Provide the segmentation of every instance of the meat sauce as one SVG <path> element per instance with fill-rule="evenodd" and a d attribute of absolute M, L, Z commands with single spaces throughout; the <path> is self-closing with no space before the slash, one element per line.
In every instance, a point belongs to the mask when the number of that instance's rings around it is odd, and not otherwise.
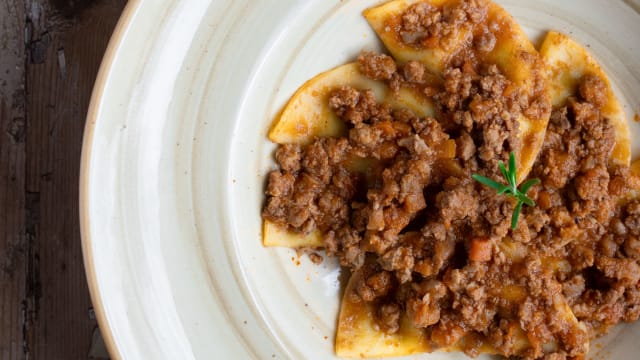
<path fill-rule="evenodd" d="M 411 61 L 401 65 L 388 55 L 364 52 L 358 59 L 361 73 L 372 79 L 385 81 L 393 91 L 405 86 L 417 88 L 435 101 L 437 116 L 420 118 L 408 109 L 393 109 L 387 104 L 377 102 L 372 92 L 345 86 L 333 91 L 328 101 L 331 109 L 347 124 L 348 135 L 337 138 L 317 138 L 307 145 L 281 145 L 274 154 L 279 168 L 269 174 L 263 218 L 298 233 L 323 232 L 326 255 L 338 257 L 343 267 L 365 270 L 350 301 L 376 303 L 378 326 L 389 334 L 398 331 L 401 314 L 406 314 L 414 326 L 428 329 L 429 340 L 436 348 L 456 345 L 464 334 L 463 352 L 475 357 L 486 344 L 509 357 L 562 359 L 584 355 L 589 339 L 621 321 L 635 321 L 640 315 L 640 201 L 622 202 L 622 195 L 639 185 L 627 167 L 608 165 L 616 139 L 612 124 L 597 111 L 604 99 L 603 79 L 587 75 L 580 80 L 579 95 L 552 113 L 543 146 L 529 176 L 542 181 L 528 193 L 537 206 L 524 208 L 516 229 L 510 229 L 515 202 L 472 180 L 473 172 L 499 179 L 498 162 L 526 146 L 518 136 L 520 114 L 538 115 L 551 110 L 540 98 L 543 85 L 535 85 L 533 94 L 523 94 L 484 54 L 495 46 L 496 39 L 488 21 L 480 2 L 468 1 L 441 11 L 422 2 L 408 8 L 396 25 L 407 46 L 432 47 L 461 29 L 473 29 L 475 40 L 448 61 L 440 81 L 434 85 L 422 63 Z M 584 326 L 577 327 L 563 317 L 558 298 L 563 300 Z M 518 331 L 524 331 L 530 346 L 522 352 L 516 343 Z M 556 345 L 554 352 L 545 351 L 546 344 Z"/>

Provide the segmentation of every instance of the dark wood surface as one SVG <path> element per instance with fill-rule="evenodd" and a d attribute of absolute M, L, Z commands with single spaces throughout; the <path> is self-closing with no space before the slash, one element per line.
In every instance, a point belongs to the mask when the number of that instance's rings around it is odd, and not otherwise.
<path fill-rule="evenodd" d="M 108 359 L 102 343 L 88 293 L 82 258 L 78 215 L 78 178 L 83 129 L 92 88 L 106 45 L 126 2 L 122 0 L 0 0 L 0 320 L 0 360 L 30 359 Z"/>

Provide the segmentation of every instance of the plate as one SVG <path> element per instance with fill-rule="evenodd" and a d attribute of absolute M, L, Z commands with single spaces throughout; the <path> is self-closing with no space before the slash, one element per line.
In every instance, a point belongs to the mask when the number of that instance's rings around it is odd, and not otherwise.
<path fill-rule="evenodd" d="M 271 157 L 275 146 L 267 141 L 266 133 L 273 118 L 298 86 L 319 72 L 354 59 L 362 49 L 380 50 L 382 46 L 359 13 L 381 0 L 163 0 L 130 0 L 110 43 L 96 83 L 87 120 L 82 159 L 80 198 L 83 248 L 88 280 L 101 330 L 114 359 L 198 359 L 229 358 L 325 359 L 334 357 L 333 345 L 340 290 L 340 269 L 334 261 L 317 266 L 288 249 L 266 249 L 261 246 L 260 215 L 266 173 L 275 166 Z M 554 0 L 526 1 L 497 1 L 513 14 L 535 42 L 548 29 L 558 29 L 588 46 L 612 79 L 630 120 L 640 111 L 640 1 Z M 592 346 L 594 358 L 633 359 L 640 350 L 640 324 L 621 326 Z M 463 359 L 461 354 L 432 354 L 429 359 Z M 640 125 L 632 121 L 633 138 L 640 136 Z M 633 157 L 640 155 L 640 141 L 633 142 Z"/>

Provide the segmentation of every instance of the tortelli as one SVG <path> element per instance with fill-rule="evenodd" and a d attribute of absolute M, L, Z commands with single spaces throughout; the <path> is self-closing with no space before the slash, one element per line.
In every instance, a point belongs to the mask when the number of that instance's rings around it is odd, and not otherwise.
<path fill-rule="evenodd" d="M 391 357 L 431 351 L 462 351 L 471 356 L 490 354 L 522 358 L 583 359 L 589 351 L 589 340 L 622 321 L 635 321 L 640 315 L 640 202 L 636 199 L 640 184 L 630 165 L 630 138 L 625 114 L 604 71 L 582 46 L 562 34 L 550 30 L 538 52 L 512 16 L 494 2 L 482 0 L 396 0 L 365 10 L 363 14 L 390 54 L 363 51 L 356 61 L 322 73 L 300 86 L 268 132 L 270 140 L 280 145 L 275 154 L 278 167 L 269 174 L 263 216 L 263 245 L 325 250 L 327 256 L 336 256 L 350 276 L 343 298 L 337 326 L 335 349 L 338 357 L 353 358 Z M 541 183 L 528 189 L 535 206 L 520 207 L 515 200 L 473 180 L 473 173 L 499 180 L 510 154 L 516 155 L 515 184 L 535 177 Z M 511 219 L 516 207 L 520 217 Z"/>

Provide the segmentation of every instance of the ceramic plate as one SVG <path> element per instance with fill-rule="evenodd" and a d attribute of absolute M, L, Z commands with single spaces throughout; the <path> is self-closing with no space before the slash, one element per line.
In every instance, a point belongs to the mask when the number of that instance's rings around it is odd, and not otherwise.
<path fill-rule="evenodd" d="M 260 212 L 265 175 L 274 165 L 271 157 L 275 146 L 267 141 L 266 133 L 271 121 L 298 86 L 318 73 L 354 59 L 362 49 L 382 49 L 380 44 L 360 13 L 380 0 L 131 0 L 114 34 L 98 78 L 88 116 L 82 161 L 81 204 L 83 245 L 89 284 L 103 334 L 114 358 L 133 359 L 325 359 L 334 357 L 333 344 L 339 302 L 340 272 L 335 262 L 326 261 L 318 267 L 289 249 L 262 248 Z M 558 29 L 587 45 L 611 77 L 630 119 L 640 110 L 640 3 L 636 1 L 569 0 L 499 1 L 521 23 L 531 38 L 537 41 L 547 29 Z M 640 324 L 622 326 L 592 347 L 595 358 L 636 359 L 640 349 Z M 463 359 L 461 354 L 432 354 L 428 359 Z M 634 158 L 640 155 L 640 140 L 633 143 Z M 640 125 L 632 123 L 635 140 L 640 134 Z"/>

